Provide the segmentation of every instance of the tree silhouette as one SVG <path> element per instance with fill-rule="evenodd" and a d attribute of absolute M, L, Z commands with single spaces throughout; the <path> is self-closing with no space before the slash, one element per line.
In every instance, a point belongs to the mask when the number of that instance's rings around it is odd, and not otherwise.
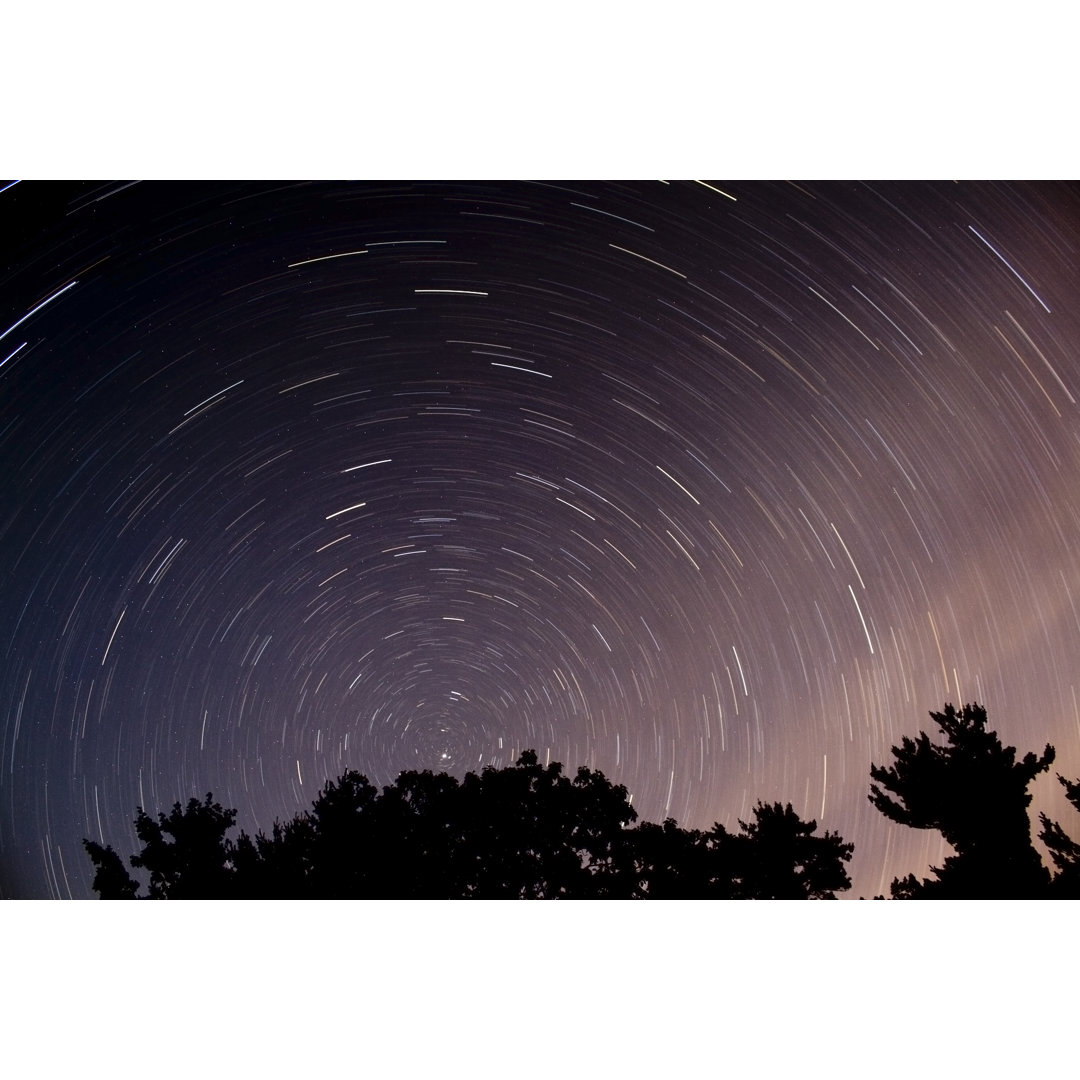
<path fill-rule="evenodd" d="M 197 899 L 206 896 L 229 896 L 236 873 L 231 858 L 231 845 L 226 842 L 225 833 L 235 824 L 236 810 L 224 810 L 208 793 L 203 804 L 192 798 L 184 811 L 177 802 L 168 816 L 160 813 L 156 822 L 139 807 L 135 831 L 144 845 L 141 853 L 130 860 L 133 867 L 146 869 L 150 874 L 149 898 Z"/>
<path fill-rule="evenodd" d="M 716 824 L 710 833 L 682 829 L 673 821 L 638 824 L 625 787 L 611 783 L 601 772 L 582 767 L 571 781 L 558 762 L 540 766 L 534 751 L 525 751 L 514 765 L 467 774 L 461 782 L 449 774 L 408 771 L 380 792 L 363 776 L 351 770 L 324 787 L 309 811 L 252 838 L 242 831 L 235 842 L 225 837 L 237 814 L 206 798 L 152 819 L 139 808 L 135 828 L 144 848 L 129 861 L 150 874 L 147 898 L 637 899 L 646 898 L 829 898 L 850 884 L 844 865 L 853 849 L 835 834 L 814 837 L 816 822 L 803 823 L 789 806 L 757 804 L 753 821 L 733 836 Z M 92 886 L 103 899 L 137 898 L 139 890 L 113 849 L 83 841 L 97 871 Z"/>
<path fill-rule="evenodd" d="M 839 834 L 827 832 L 819 838 L 813 835 L 817 827 L 816 821 L 803 822 L 789 805 L 759 803 L 753 810 L 754 819 L 751 823 L 738 822 L 744 833 L 726 838 L 736 870 L 735 899 L 835 899 L 835 891 L 849 889 L 851 882 L 843 865 L 851 858 L 854 845 L 844 843 Z"/>
<path fill-rule="evenodd" d="M 706 899 L 733 899 L 735 886 L 720 859 L 718 846 L 706 832 L 680 828 L 674 819 L 668 818 L 661 824 L 642 822 L 636 827 L 630 846 L 633 882 L 629 890 L 631 897 L 666 900 L 695 898 Z"/>
<path fill-rule="evenodd" d="M 136 899 L 138 885 L 128 874 L 120 857 L 111 846 L 104 847 L 90 840 L 84 840 L 84 846 L 96 869 L 92 883 L 92 887 L 102 899 Z"/>
<path fill-rule="evenodd" d="M 662 824 L 642 823 L 632 833 L 640 895 L 651 899 L 835 899 L 835 892 L 849 888 L 851 883 L 844 864 L 850 860 L 854 848 L 833 832 L 816 837 L 817 822 L 803 822 L 790 805 L 757 803 L 750 824 L 739 820 L 740 833 L 731 833 L 718 823 L 709 832 L 681 829 L 672 818 Z"/>
<path fill-rule="evenodd" d="M 1058 871 L 1051 883 L 1049 894 L 1054 899 L 1080 899 L 1080 845 L 1066 834 L 1060 825 L 1052 820 L 1044 813 L 1040 813 L 1042 828 L 1039 835 L 1050 851 L 1051 857 Z M 1067 800 L 1080 811 L 1080 780 L 1070 781 L 1059 775 L 1057 779 L 1065 787 Z"/>
<path fill-rule="evenodd" d="M 956 852 L 928 879 L 919 882 L 914 875 L 892 881 L 893 898 L 977 899 L 982 898 L 1016 899 L 1046 897 L 1050 878 L 1031 842 L 1028 787 L 1035 777 L 1048 769 L 1056 754 L 1048 744 L 1040 757 L 1031 752 L 1018 761 L 1015 747 L 1004 747 L 995 732 L 988 730 L 986 710 L 975 703 L 958 711 L 948 703 L 943 713 L 929 713 L 946 740 L 935 744 L 924 731 L 914 740 L 904 736 L 900 746 L 891 748 L 895 761 L 890 767 L 871 765 L 870 802 L 891 820 L 914 828 L 939 830 Z"/>

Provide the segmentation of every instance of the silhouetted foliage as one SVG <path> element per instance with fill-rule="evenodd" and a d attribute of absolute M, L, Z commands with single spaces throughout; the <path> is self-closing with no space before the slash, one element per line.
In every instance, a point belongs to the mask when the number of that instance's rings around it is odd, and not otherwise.
<path fill-rule="evenodd" d="M 196 899 L 206 896 L 230 896 L 236 873 L 231 858 L 231 845 L 225 839 L 225 833 L 235 824 L 236 810 L 224 810 L 208 793 L 203 804 L 192 798 L 184 811 L 177 802 L 168 816 L 160 813 L 156 822 L 140 808 L 135 822 L 137 835 L 144 845 L 142 851 L 130 860 L 133 867 L 146 869 L 150 875 L 149 898 Z"/>
<path fill-rule="evenodd" d="M 1045 813 L 1040 813 L 1042 828 L 1039 834 L 1040 838 L 1047 846 L 1058 872 L 1051 883 L 1049 894 L 1054 899 L 1080 899 L 1080 844 L 1069 837 L 1058 823 L 1051 820 Z M 1057 779 L 1065 787 L 1067 800 L 1080 812 L 1080 780 L 1070 781 L 1059 775 Z"/>
<path fill-rule="evenodd" d="M 893 881 L 891 892 L 895 899 L 1017 899 L 1046 897 L 1051 878 L 1031 842 L 1028 787 L 1034 778 L 1048 769 L 1056 754 L 1048 744 L 1040 757 L 1031 752 L 1018 761 L 1015 747 L 1004 747 L 995 732 L 988 730 L 986 710 L 975 703 L 958 711 L 948 703 L 943 713 L 929 713 L 946 740 L 935 744 L 924 731 L 914 740 L 904 736 L 900 746 L 891 748 L 895 761 L 890 767 L 871 766 L 870 802 L 892 820 L 917 829 L 938 829 L 956 852 L 940 868 L 932 867 L 934 877 L 920 881 L 913 875 Z"/>
<path fill-rule="evenodd" d="M 638 895 L 654 899 L 706 898 L 711 899 L 835 899 L 835 893 L 851 887 L 844 864 L 850 860 L 853 849 L 834 832 L 815 837 L 817 822 L 803 822 L 790 805 L 757 803 L 750 823 L 739 821 L 741 833 L 730 833 L 717 823 L 709 832 L 681 829 L 672 818 L 659 825 L 644 822 L 631 833 L 639 886 Z"/>
<path fill-rule="evenodd" d="M 757 804 L 752 822 L 731 835 L 718 824 L 709 833 L 682 829 L 672 820 L 638 825 L 625 788 L 582 766 L 572 781 L 557 762 L 541 766 L 534 751 L 525 751 L 514 765 L 467 774 L 461 782 L 449 774 L 409 771 L 380 792 L 353 770 L 326 785 L 309 811 L 252 838 L 242 831 L 235 842 L 225 838 L 237 815 L 206 798 L 153 820 L 140 809 L 135 828 L 144 848 L 130 863 L 151 873 L 147 898 L 626 899 L 666 898 L 787 899 L 830 898 L 851 884 L 844 867 L 853 849 L 832 832 L 815 837 L 816 822 L 802 822 L 790 806 Z M 103 899 L 135 898 L 138 890 L 113 849 L 83 841 L 97 869 L 93 887 Z"/>
<path fill-rule="evenodd" d="M 680 828 L 674 819 L 668 818 L 660 825 L 650 822 L 641 822 L 636 828 L 633 843 L 630 848 L 631 874 L 630 896 L 634 898 L 667 899 L 701 898 L 706 899 L 733 899 L 733 883 L 718 869 L 718 848 L 703 831 Z"/>
<path fill-rule="evenodd" d="M 128 874 L 120 857 L 111 846 L 104 847 L 90 840 L 84 840 L 84 845 L 96 869 L 92 887 L 103 899 L 136 899 L 138 885 Z"/>
<path fill-rule="evenodd" d="M 838 833 L 825 832 L 821 837 L 812 836 L 817 827 L 816 821 L 802 822 L 789 803 L 784 807 L 779 803 L 767 805 L 760 802 L 753 810 L 754 820 L 750 823 L 739 822 L 744 834 L 729 837 L 735 869 L 736 899 L 755 898 L 780 899 L 835 899 L 835 892 L 849 888 L 851 883 L 843 864 L 850 859 L 854 846 L 843 842 Z"/>

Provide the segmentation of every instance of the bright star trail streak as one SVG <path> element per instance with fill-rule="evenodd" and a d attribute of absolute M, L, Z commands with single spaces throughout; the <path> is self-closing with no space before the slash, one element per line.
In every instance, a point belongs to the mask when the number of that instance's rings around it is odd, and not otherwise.
<path fill-rule="evenodd" d="M 132 817 L 212 792 L 251 834 L 308 807 L 321 785 L 351 766 L 384 785 L 404 769 L 503 766 L 535 747 L 541 759 L 597 768 L 628 788 L 642 817 L 735 828 L 759 800 L 782 800 L 855 844 L 850 896 L 872 895 L 949 854 L 939 836 L 894 827 L 868 804 L 869 769 L 947 701 L 979 700 L 1004 739 L 1024 752 L 1055 744 L 1061 773 L 1080 777 L 1080 188 L 1064 184 L 712 182 L 661 183 L 19 184 L 0 189 L 5 255 L 0 269 L 0 449 L 4 466 L 0 616 L 0 891 L 4 897 L 90 897 L 91 872 L 82 837 L 137 851 Z M 1077 832 L 1052 773 L 1035 783 L 1033 805 Z"/>

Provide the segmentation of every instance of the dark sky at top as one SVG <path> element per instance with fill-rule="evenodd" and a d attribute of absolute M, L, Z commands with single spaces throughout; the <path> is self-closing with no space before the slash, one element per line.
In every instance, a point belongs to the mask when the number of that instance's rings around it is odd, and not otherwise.
<path fill-rule="evenodd" d="M 852 895 L 870 895 L 947 854 L 939 836 L 891 827 L 867 802 L 868 768 L 947 701 L 984 703 L 996 730 L 1023 751 L 1054 743 L 1061 773 L 1080 776 L 1080 523 L 1079 189 L 1063 184 L 707 183 L 18 184 L 0 192 L 0 461 L 4 470 L 0 517 L 0 895 L 85 898 L 92 893 L 83 836 L 135 851 L 132 816 L 212 791 L 251 833 L 308 806 L 323 783 L 351 767 L 384 784 L 404 769 L 505 766 L 528 747 L 573 769 L 588 764 L 627 786 L 642 817 L 735 827 L 758 799 L 782 800 L 855 844 Z M 1035 805 L 1073 826 L 1052 774 L 1035 785 Z"/>

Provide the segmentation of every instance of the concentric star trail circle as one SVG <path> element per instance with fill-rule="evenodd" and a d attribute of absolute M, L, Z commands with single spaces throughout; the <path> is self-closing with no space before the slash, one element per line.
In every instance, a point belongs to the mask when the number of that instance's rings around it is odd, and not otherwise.
<path fill-rule="evenodd" d="M 1080 193 L 1072 184 L 707 183 L 16 184 L 0 193 L 7 236 L 0 272 L 0 459 L 5 465 L 1 550 L 0 887 L 6 897 L 91 896 L 83 836 L 134 852 L 133 816 L 212 791 L 250 833 L 307 808 L 324 782 L 353 767 L 383 785 L 404 769 L 506 766 L 530 746 L 544 759 L 597 768 L 628 788 L 641 816 L 703 827 L 748 818 L 756 799 L 782 800 L 856 844 L 851 895 L 869 895 L 945 856 L 940 837 L 893 828 L 868 804 L 869 768 L 946 701 L 980 701 L 1005 740 L 1024 751 L 1053 742 L 1063 774 L 1080 775 L 1080 440 L 1078 329 Z M 1069 820 L 1050 775 L 1032 805 Z"/>

